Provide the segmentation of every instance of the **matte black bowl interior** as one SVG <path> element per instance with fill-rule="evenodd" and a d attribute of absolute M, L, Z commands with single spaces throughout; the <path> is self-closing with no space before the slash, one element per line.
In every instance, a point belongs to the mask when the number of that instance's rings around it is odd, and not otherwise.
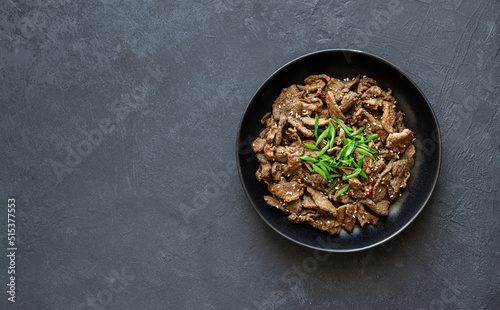
<path fill-rule="evenodd" d="M 333 252 L 346 252 L 366 249 L 382 243 L 402 231 L 422 210 L 430 197 L 438 178 L 441 160 L 441 136 L 437 120 L 431 106 L 421 91 L 404 73 L 388 62 L 376 56 L 359 51 L 347 50 L 324 50 L 300 57 L 283 66 L 265 81 L 250 101 L 241 121 L 237 138 L 237 161 L 240 178 L 248 198 L 256 211 L 267 224 L 280 234 L 292 241 L 310 248 Z M 263 198 L 264 194 L 269 194 L 266 184 L 256 180 L 255 173 L 259 166 L 250 145 L 264 128 L 260 123 L 261 116 L 272 110 L 271 106 L 280 93 L 282 89 L 293 84 L 303 84 L 303 79 L 310 75 L 323 73 L 342 79 L 346 77 L 352 78 L 359 74 L 368 76 L 377 80 L 382 89 L 391 88 L 396 99 L 396 109 L 405 113 L 405 125 L 415 133 L 415 165 L 412 169 L 407 188 L 402 191 L 402 195 L 392 202 L 388 217 L 382 217 L 378 226 L 368 225 L 362 228 L 357 226 L 351 234 L 343 230 L 340 235 L 334 236 L 316 229 L 305 223 L 295 224 L 288 221 L 284 213 L 267 205 Z"/>

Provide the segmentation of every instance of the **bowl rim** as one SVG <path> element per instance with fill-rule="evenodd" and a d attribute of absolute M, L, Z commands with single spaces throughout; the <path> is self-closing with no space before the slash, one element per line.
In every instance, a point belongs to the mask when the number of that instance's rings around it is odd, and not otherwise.
<path fill-rule="evenodd" d="M 281 66 L 276 70 L 259 86 L 246 106 L 243 114 L 240 120 L 237 133 L 236 146 L 236 161 L 240 182 L 244 190 L 246 196 L 248 200 L 261 219 L 278 234 L 295 243 L 311 249 L 334 253 L 344 253 L 361 251 L 375 247 L 388 241 L 398 235 L 416 219 L 428 203 L 434 191 L 440 175 L 442 159 L 442 136 L 438 120 L 432 107 L 429 101 L 422 91 L 408 75 L 392 63 L 380 57 L 370 53 L 354 49 L 323 49 L 305 54 L 295 58 Z M 299 61 L 312 56 L 329 53 L 340 53 L 345 55 L 358 54 L 371 57 L 384 64 L 391 67 L 402 75 L 420 94 L 426 103 L 433 118 L 433 121 L 436 126 L 436 139 L 438 159 L 435 177 L 432 183 L 431 189 L 428 193 L 422 205 L 409 220 L 393 233 L 379 241 L 363 247 L 347 249 L 332 249 L 313 246 L 294 239 L 280 231 L 270 223 L 258 209 L 253 200 L 244 181 L 239 159 L 240 147 L 240 140 L 243 121 L 249 113 L 249 106 L 254 101 L 266 84 L 289 66 Z"/>

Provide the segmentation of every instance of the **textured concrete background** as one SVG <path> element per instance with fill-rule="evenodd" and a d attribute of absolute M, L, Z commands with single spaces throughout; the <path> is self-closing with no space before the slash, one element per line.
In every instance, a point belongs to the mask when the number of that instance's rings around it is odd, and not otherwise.
<path fill-rule="evenodd" d="M 496 1 L 253 1 L 231 0 L 203 1 L 83 1 L 77 4 L 64 0 L 30 1 L 7 0 L 0 3 L 0 200 L 1 236 L 0 285 L 8 283 L 6 241 L 7 198 L 17 199 L 17 303 L 11 304 L 4 293 L 0 300 L 1 309 L 277 309 L 306 307 L 317 309 L 500 309 L 499 149 L 500 127 L 499 107 L 500 61 L 499 22 L 500 4 Z M 248 101 L 264 80 L 283 64 L 306 53 L 326 48 L 355 48 L 383 57 L 405 71 L 425 93 L 437 114 L 443 136 L 443 158 L 441 176 L 431 200 L 419 217 L 404 232 L 386 244 L 358 253 L 337 255 L 318 252 L 295 245 L 272 231 L 257 215 L 245 197 L 235 169 L 235 132 Z"/>

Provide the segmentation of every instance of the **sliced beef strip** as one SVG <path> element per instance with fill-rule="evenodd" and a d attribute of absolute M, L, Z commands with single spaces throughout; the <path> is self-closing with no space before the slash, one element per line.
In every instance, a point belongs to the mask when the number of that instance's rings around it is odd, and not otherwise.
<path fill-rule="evenodd" d="M 355 102 L 356 103 L 359 96 L 356 92 L 350 91 L 347 94 L 343 95 L 341 102 L 340 109 L 343 112 L 345 112 L 354 106 Z"/>
<path fill-rule="evenodd" d="M 310 84 L 318 80 L 323 80 L 327 82 L 331 79 L 330 78 L 328 75 L 324 74 L 320 74 L 318 75 L 311 75 L 304 79 L 304 83 L 309 84 Z"/>
<path fill-rule="evenodd" d="M 274 160 L 284 163 L 288 162 L 287 161 L 286 152 L 286 150 L 284 146 L 276 146 L 276 149 L 274 153 Z"/>
<path fill-rule="evenodd" d="M 326 100 L 329 111 L 331 117 L 334 117 L 339 119 L 343 121 L 347 120 L 346 119 L 336 102 L 334 98 L 334 94 L 332 91 L 328 91 L 326 96 Z"/>
<path fill-rule="evenodd" d="M 305 127 L 303 123 L 298 119 L 293 117 L 289 117 L 288 119 L 288 123 L 299 131 L 306 137 L 314 137 L 314 135 L 312 131 Z"/>
<path fill-rule="evenodd" d="M 379 220 L 379 216 L 375 215 L 372 214 L 366 211 L 363 206 L 364 205 L 359 202 L 357 204 L 357 208 L 356 217 L 362 227 L 366 224 L 368 223 L 372 224 L 376 226 L 378 224 Z"/>
<path fill-rule="evenodd" d="M 291 117 L 297 117 L 302 115 L 303 111 L 303 102 L 297 99 L 291 99 L 293 100 L 288 100 L 286 104 L 286 116 Z"/>
<path fill-rule="evenodd" d="M 361 199 L 363 200 L 359 200 L 359 202 L 367 206 L 375 213 L 379 215 L 386 216 L 387 216 L 390 203 L 388 200 L 383 200 L 377 203 L 370 199 Z"/>
<path fill-rule="evenodd" d="M 342 99 L 342 91 L 345 87 L 344 88 L 344 83 L 343 81 L 336 78 L 331 78 L 326 87 L 328 91 L 327 94 L 327 98 L 328 96 L 328 92 L 332 92 L 332 97 L 335 102 L 340 102 Z"/>
<path fill-rule="evenodd" d="M 328 187 L 329 182 L 320 175 L 317 173 L 313 173 L 307 178 L 306 183 L 308 184 L 315 189 L 320 191 L 324 191 L 326 188 L 327 185 Z"/>
<path fill-rule="evenodd" d="M 350 189 L 350 195 L 355 198 L 358 199 L 364 199 L 366 196 L 364 191 L 360 189 Z"/>
<path fill-rule="evenodd" d="M 284 167 L 283 172 L 287 177 L 294 175 L 296 175 L 301 174 L 302 170 L 302 162 L 299 156 L 293 155 L 295 156 L 288 156 L 288 160 L 286 166 Z"/>
<path fill-rule="evenodd" d="M 274 152 L 276 148 L 274 148 L 276 147 L 269 144 L 266 144 L 264 147 L 264 148 L 263 152 L 267 159 L 271 161 L 272 160 L 274 159 Z"/>
<path fill-rule="evenodd" d="M 284 114 L 280 116 L 278 124 L 276 131 L 276 134 L 274 139 L 275 145 L 280 145 L 281 143 L 283 132 L 284 126 L 286 125 L 288 117 Z"/>
<path fill-rule="evenodd" d="M 273 119 L 271 118 L 272 114 L 273 113 L 269 112 L 265 114 L 261 119 L 261 124 L 264 125 L 269 125 L 268 120 Z"/>
<path fill-rule="evenodd" d="M 345 81 L 343 81 L 344 89 L 345 89 L 349 90 L 352 86 L 356 85 L 360 80 L 361 79 L 361 75 L 357 75 L 356 77 L 352 79 L 348 79 Z"/>
<path fill-rule="evenodd" d="M 367 99 L 360 101 L 366 109 L 367 108 L 373 110 L 378 110 L 383 104 L 383 100 L 380 98 L 369 98 L 371 99 Z"/>
<path fill-rule="evenodd" d="M 330 115 L 328 107 L 323 107 L 321 111 L 320 113 L 319 111 L 319 118 L 321 118 L 330 119 Z"/>
<path fill-rule="evenodd" d="M 265 155 L 261 153 L 257 153 L 256 156 L 257 159 L 260 164 L 260 166 L 256 173 L 256 176 L 259 181 L 266 179 L 271 177 L 271 166 Z"/>
<path fill-rule="evenodd" d="M 276 182 L 281 181 L 282 175 L 282 171 L 284 167 L 284 164 L 278 162 L 274 162 L 272 165 L 271 173 L 273 181 Z"/>
<path fill-rule="evenodd" d="M 412 143 L 406 150 L 403 154 L 403 155 L 402 159 L 406 161 L 407 162 L 406 169 L 410 170 L 409 169 L 414 166 L 414 161 L 413 157 L 415 153 L 415 147 Z"/>
<path fill-rule="evenodd" d="M 404 113 L 400 111 L 398 112 L 396 112 L 395 123 L 394 122 L 395 131 L 400 132 L 401 132 L 406 128 L 403 122 L 404 118 Z"/>
<path fill-rule="evenodd" d="M 387 138 L 386 147 L 396 152 L 403 152 L 406 148 L 412 144 L 414 137 L 413 132 L 408 129 L 404 129 L 402 132 L 398 133 L 391 133 Z"/>
<path fill-rule="evenodd" d="M 390 150 L 383 148 L 379 148 L 379 151 L 377 155 L 376 153 L 376 157 L 379 159 L 382 159 L 388 161 L 397 157 L 397 154 Z"/>
<path fill-rule="evenodd" d="M 341 224 L 335 217 L 329 216 L 320 216 L 322 217 L 318 217 L 313 220 L 308 221 L 310 225 L 312 225 L 314 228 L 322 230 L 327 232 L 333 235 L 340 233 L 341 229 Z"/>
<path fill-rule="evenodd" d="M 310 127 L 314 127 L 315 125 L 315 118 L 311 117 L 302 117 L 301 119 L 303 124 Z M 328 125 L 328 124 L 330 121 L 329 119 L 323 118 L 319 118 L 318 121 L 318 126 L 321 127 Z"/>
<path fill-rule="evenodd" d="M 289 202 L 287 202 L 285 203 L 285 207 L 290 213 L 299 215 L 301 211 L 302 207 L 302 201 L 299 197 L 299 199 Z"/>
<path fill-rule="evenodd" d="M 384 161 L 382 160 L 378 160 L 374 162 L 374 167 L 373 171 L 374 173 L 378 173 L 382 171 L 385 167 L 386 165 Z"/>
<path fill-rule="evenodd" d="M 279 120 L 281 116 L 286 114 L 286 108 L 287 96 L 286 94 L 288 90 L 287 88 L 284 88 L 278 97 L 275 101 L 272 106 L 272 114 L 275 120 L 277 121 Z"/>
<path fill-rule="evenodd" d="M 357 92 L 360 94 L 367 90 L 368 89 L 373 85 L 377 85 L 377 82 L 373 79 L 368 77 L 365 77 L 361 78 L 357 87 Z"/>
<path fill-rule="evenodd" d="M 305 190 L 304 188 L 305 186 L 295 181 L 288 182 L 284 181 L 277 183 L 272 183 L 268 185 L 269 192 L 284 202 L 288 202 L 296 200 L 300 198 L 303 194 Z"/>
<path fill-rule="evenodd" d="M 390 161 L 386 166 L 383 171 L 379 174 L 375 183 L 373 186 L 372 195 L 372 199 L 374 202 L 378 202 L 384 200 L 386 196 L 387 192 L 387 185 L 392 177 L 391 172 L 394 161 Z"/>
<path fill-rule="evenodd" d="M 347 231 L 351 232 L 354 228 L 356 222 L 356 218 L 357 208 L 356 204 L 346 204 L 341 206 L 337 209 L 337 210 L 340 215 L 344 218 L 342 227 L 343 226 Z"/>
<path fill-rule="evenodd" d="M 298 85 L 298 88 L 302 90 L 305 90 L 309 92 L 313 92 L 319 90 L 321 90 L 326 84 L 327 83 L 323 80 L 321 79 L 317 79 L 312 82 L 313 83 L 307 83 L 306 81 L 306 85 Z"/>
<path fill-rule="evenodd" d="M 383 104 L 383 113 L 381 122 L 383 129 L 389 133 L 393 133 L 394 131 L 394 125 L 396 117 L 395 107 L 394 104 L 384 101 Z"/>
<path fill-rule="evenodd" d="M 375 85 L 373 86 L 372 86 L 362 93 L 361 98 L 362 99 L 368 99 L 381 96 L 382 94 L 382 90 L 379 86 Z"/>
<path fill-rule="evenodd" d="M 398 194 L 401 188 L 405 188 L 407 185 L 407 180 L 409 179 L 410 175 L 409 171 L 406 171 L 401 174 L 397 176 L 390 180 L 390 185 L 392 188 L 394 192 L 394 194 Z"/>
<path fill-rule="evenodd" d="M 319 191 L 317 191 L 311 187 L 307 185 L 307 190 L 313 199 L 318 208 L 331 214 L 336 217 L 337 212 L 335 207 L 325 195 Z"/>
<path fill-rule="evenodd" d="M 303 207 L 309 209 L 317 209 L 317 205 L 315 204 L 313 199 L 309 196 L 304 194 L 302 202 L 303 203 Z"/>
<path fill-rule="evenodd" d="M 264 199 L 270 206 L 278 209 L 286 213 L 287 213 L 287 209 L 285 208 L 284 203 L 282 203 L 275 197 L 271 195 L 264 195 Z"/>
<path fill-rule="evenodd" d="M 354 178 L 350 178 L 348 181 L 350 185 L 350 188 L 356 189 L 360 189 L 363 188 L 363 185 L 357 177 L 352 177 Z"/>
<path fill-rule="evenodd" d="M 365 124 L 359 124 L 357 123 L 364 119 L 364 113 L 366 113 L 366 110 L 362 109 L 364 108 L 360 108 L 356 110 L 356 111 L 353 115 L 351 119 L 351 123 L 353 124 L 359 125 L 358 126 L 362 126 Z"/>
<path fill-rule="evenodd" d="M 392 91 L 389 87 L 387 91 L 382 91 L 381 98 L 392 103 L 395 103 L 395 99 L 392 95 Z"/>
<path fill-rule="evenodd" d="M 252 144 L 252 148 L 255 153 L 258 153 L 263 151 L 265 146 L 266 146 L 266 140 L 261 138 L 256 138 Z"/>
<path fill-rule="evenodd" d="M 336 139 L 336 143 L 338 146 L 342 145 L 343 142 L 346 135 L 345 131 L 339 126 L 337 124 L 337 130 L 338 136 L 334 139 Z"/>
<path fill-rule="evenodd" d="M 329 149 L 328 148 L 327 153 L 328 155 L 332 155 L 336 156 L 338 153 L 342 148 L 343 147 L 337 146 L 334 147 Z"/>

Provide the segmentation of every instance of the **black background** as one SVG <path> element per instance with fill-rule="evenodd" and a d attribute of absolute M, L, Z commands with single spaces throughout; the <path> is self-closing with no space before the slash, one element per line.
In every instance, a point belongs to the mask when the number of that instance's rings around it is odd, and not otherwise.
<path fill-rule="evenodd" d="M 203 1 L 87 1 L 75 4 L 64 0 L 30 1 L 9 1 L 0 4 L 0 201 L 4 206 L 1 237 L 0 284 L 7 288 L 7 198 L 15 197 L 17 213 L 16 304 L 8 302 L 6 292 L 0 300 L 1 309 L 263 309 L 300 308 L 415 309 L 496 309 L 500 308 L 499 219 L 499 62 L 499 3 L 495 1 L 253 1 L 231 0 Z M 330 254 L 303 248 L 278 235 L 259 218 L 245 196 L 237 175 L 234 152 L 237 128 L 248 101 L 267 77 L 287 62 L 306 53 L 329 48 L 352 48 L 375 54 L 392 62 L 412 78 L 428 98 L 440 123 L 443 141 L 443 157 L 440 178 L 429 204 L 407 229 L 386 244 L 359 253 Z"/>

